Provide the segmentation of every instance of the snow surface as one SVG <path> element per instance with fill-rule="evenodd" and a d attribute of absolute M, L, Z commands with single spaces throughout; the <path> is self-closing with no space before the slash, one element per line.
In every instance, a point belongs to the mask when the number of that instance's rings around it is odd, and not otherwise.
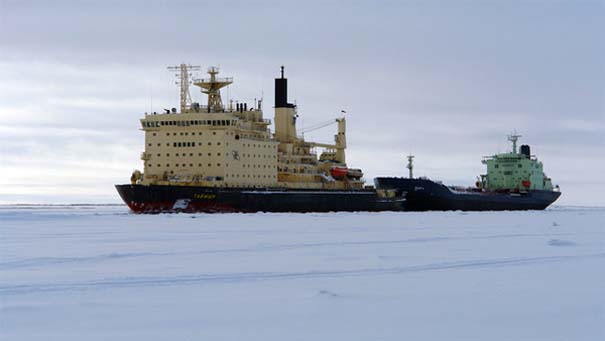
<path fill-rule="evenodd" d="M 123 206 L 0 206 L 0 340 L 588 340 L 605 340 L 605 208 L 561 208 L 530 212 L 474 212 L 287 214 L 189 214 L 133 215 Z"/>

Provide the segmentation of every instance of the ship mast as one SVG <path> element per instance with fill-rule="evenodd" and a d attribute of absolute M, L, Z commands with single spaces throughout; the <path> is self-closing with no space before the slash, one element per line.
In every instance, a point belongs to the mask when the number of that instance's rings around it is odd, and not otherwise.
<path fill-rule="evenodd" d="M 517 154 L 517 144 L 518 138 L 522 137 L 522 135 L 520 135 L 516 132 L 513 132 L 512 134 L 508 136 L 508 140 L 512 142 L 512 150 L 513 154 Z"/>
<path fill-rule="evenodd" d="M 409 178 L 412 179 L 413 179 L 413 162 L 414 156 L 410 154 L 410 155 L 407 156 L 408 163 L 407 163 L 406 167 L 409 171 Z"/>
<path fill-rule="evenodd" d="M 190 85 L 189 77 L 193 75 L 189 72 L 191 71 L 200 69 L 200 66 L 195 66 L 182 63 L 178 66 L 173 66 L 167 67 L 168 70 L 174 72 L 178 71 L 180 72 L 174 75 L 180 80 L 175 83 L 179 85 L 180 93 L 180 112 L 182 113 L 187 112 L 191 104 L 191 96 L 189 90 L 189 83 Z"/>

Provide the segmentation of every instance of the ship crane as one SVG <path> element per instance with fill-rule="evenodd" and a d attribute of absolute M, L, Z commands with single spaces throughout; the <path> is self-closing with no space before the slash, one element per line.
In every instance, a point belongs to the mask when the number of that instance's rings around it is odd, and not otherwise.
<path fill-rule="evenodd" d="M 310 131 L 315 130 L 337 123 L 338 125 L 338 133 L 334 136 L 335 142 L 334 144 L 330 144 L 313 142 L 308 142 L 309 145 L 313 147 L 318 147 L 330 149 L 335 151 L 335 160 L 342 164 L 346 163 L 345 151 L 346 147 L 346 139 L 345 135 L 346 129 L 346 120 L 344 116 L 333 120 L 329 122 L 324 122 L 316 125 L 309 128 L 303 129 L 303 131 Z"/>
<path fill-rule="evenodd" d="M 331 120 L 323 122 L 318 123 L 304 128 L 300 130 L 301 135 L 302 134 L 321 129 L 323 128 L 334 124 L 338 122 L 336 121 L 338 120 L 332 119 Z"/>

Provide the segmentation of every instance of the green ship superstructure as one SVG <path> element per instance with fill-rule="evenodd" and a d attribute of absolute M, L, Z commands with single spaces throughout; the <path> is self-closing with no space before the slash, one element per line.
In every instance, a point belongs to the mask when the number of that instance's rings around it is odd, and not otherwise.
<path fill-rule="evenodd" d="M 512 151 L 507 153 L 500 153 L 486 158 L 481 162 L 487 166 L 487 174 L 481 175 L 480 180 L 477 184 L 479 188 L 491 191 L 502 191 L 519 192 L 531 190 L 542 190 L 551 191 L 554 189 L 551 179 L 544 174 L 543 169 L 543 164 L 536 157 L 531 155 L 531 151 L 529 145 L 521 145 L 519 152 L 517 149 L 517 142 L 520 135 L 512 134 L 507 137 L 512 143 Z"/>

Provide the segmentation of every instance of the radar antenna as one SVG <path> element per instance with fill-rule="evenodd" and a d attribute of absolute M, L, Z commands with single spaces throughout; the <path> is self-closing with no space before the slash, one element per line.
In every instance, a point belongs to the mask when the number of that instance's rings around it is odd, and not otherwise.
<path fill-rule="evenodd" d="M 512 150 L 513 154 L 517 154 L 517 142 L 520 137 L 522 137 L 522 135 L 519 135 L 515 130 L 512 134 L 508 135 L 508 139 L 511 143 L 512 141 Z"/>
<path fill-rule="evenodd" d="M 195 66 L 183 63 L 178 66 L 173 66 L 167 67 L 168 70 L 174 72 L 178 71 L 180 72 L 174 75 L 180 80 L 175 83 L 179 85 L 180 93 L 180 112 L 182 113 L 187 112 L 190 107 L 192 102 L 191 97 L 189 90 L 189 83 L 190 85 L 189 77 L 193 75 L 189 71 L 199 70 L 201 66 Z"/>
<path fill-rule="evenodd" d="M 233 77 L 220 78 L 216 75 L 220 72 L 218 67 L 213 66 L 208 69 L 207 73 L 211 76 L 209 78 L 201 79 L 196 79 L 193 84 L 200 87 L 203 89 L 202 92 L 208 95 L 208 103 L 207 108 L 208 112 L 221 112 L 224 110 L 220 92 L 220 89 L 231 84 L 233 81 Z"/>
<path fill-rule="evenodd" d="M 406 167 L 409 171 L 409 178 L 412 179 L 413 179 L 413 162 L 414 156 L 411 154 L 407 156 L 408 163 L 407 163 Z"/>

